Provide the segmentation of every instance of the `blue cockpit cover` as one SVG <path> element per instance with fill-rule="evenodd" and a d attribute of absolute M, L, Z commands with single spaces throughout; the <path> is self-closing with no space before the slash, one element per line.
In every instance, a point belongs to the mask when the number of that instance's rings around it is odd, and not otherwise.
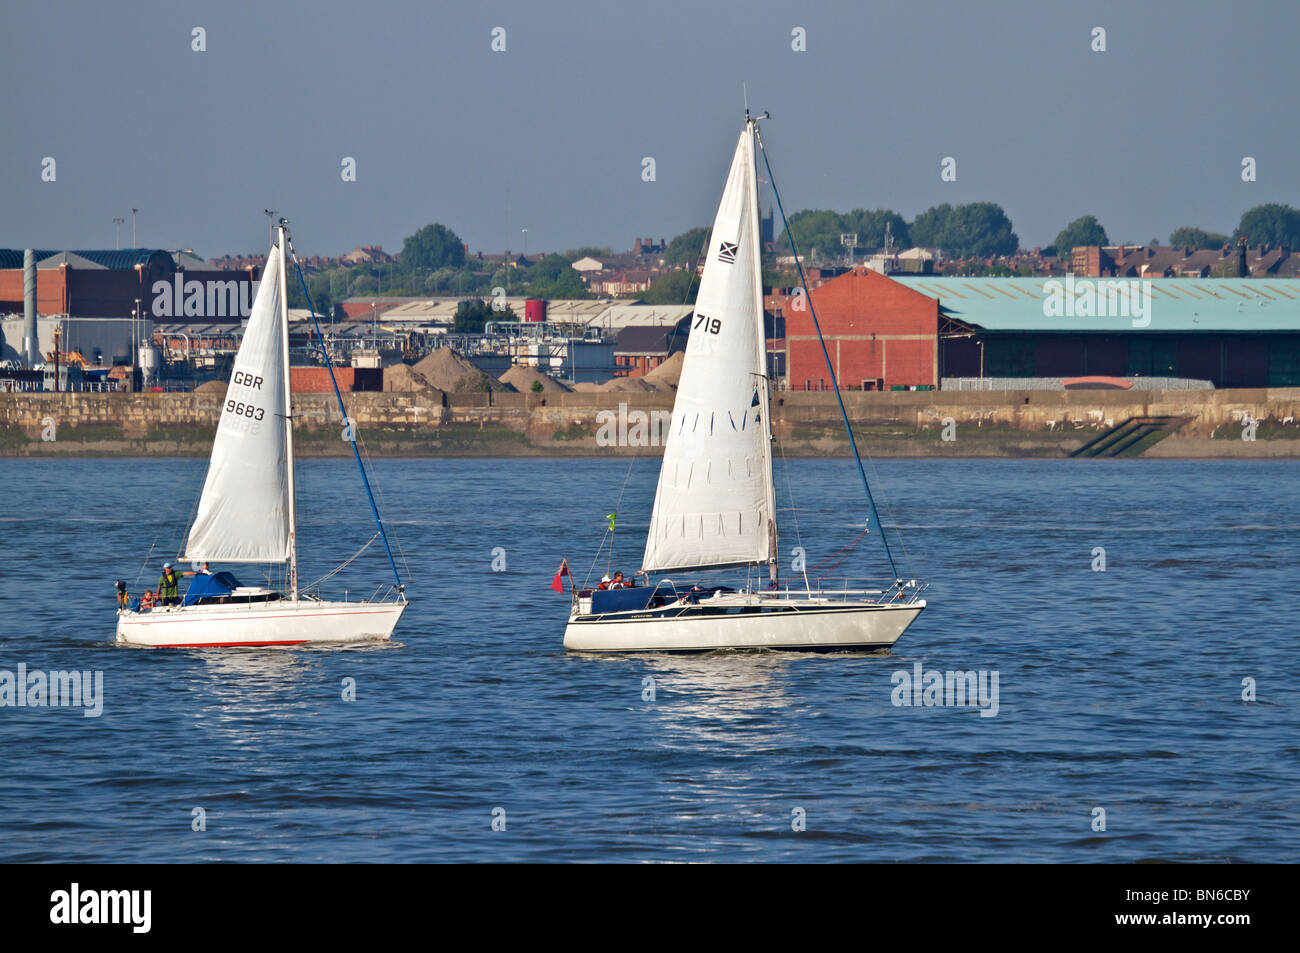
<path fill-rule="evenodd" d="M 646 587 L 605 590 L 594 590 L 592 594 L 592 613 L 599 613 L 625 611 L 641 609 L 645 608 L 652 593 L 650 589 Z"/>
<path fill-rule="evenodd" d="M 222 571 L 214 574 L 196 574 L 193 578 L 185 595 L 182 604 L 186 606 L 196 604 L 200 599 L 227 596 L 240 585 L 231 573 Z"/>

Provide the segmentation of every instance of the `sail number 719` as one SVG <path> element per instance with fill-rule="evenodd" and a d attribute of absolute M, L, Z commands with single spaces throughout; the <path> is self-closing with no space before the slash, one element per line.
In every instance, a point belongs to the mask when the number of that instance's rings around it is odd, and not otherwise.
<path fill-rule="evenodd" d="M 707 332 L 715 335 L 720 333 L 721 321 L 717 318 L 710 318 L 701 314 L 697 316 L 697 320 L 693 326 L 693 330 L 702 328 Z"/>

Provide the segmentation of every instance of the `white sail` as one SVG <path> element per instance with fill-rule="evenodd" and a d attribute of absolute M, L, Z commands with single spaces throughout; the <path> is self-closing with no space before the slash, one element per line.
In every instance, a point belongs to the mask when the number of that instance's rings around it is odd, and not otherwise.
<path fill-rule="evenodd" d="M 770 562 L 776 556 L 768 388 L 763 317 L 753 123 L 747 122 L 737 146 L 712 231 L 665 448 L 642 568 L 646 573 Z"/>
<path fill-rule="evenodd" d="M 246 331 L 237 354 L 218 425 L 206 481 L 186 546 L 185 559 L 231 562 L 271 562 L 288 560 L 290 553 L 290 479 L 286 445 L 287 409 L 285 405 L 284 366 L 285 310 L 282 306 L 282 249 L 273 246 L 253 304 Z"/>

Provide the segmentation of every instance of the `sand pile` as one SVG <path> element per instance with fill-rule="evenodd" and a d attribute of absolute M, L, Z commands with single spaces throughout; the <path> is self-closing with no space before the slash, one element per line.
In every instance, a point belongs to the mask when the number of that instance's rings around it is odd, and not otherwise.
<path fill-rule="evenodd" d="M 573 385 L 573 391 L 578 392 L 599 392 L 604 389 L 601 383 L 593 382 L 578 382 Z"/>
<path fill-rule="evenodd" d="M 410 365 L 399 363 L 383 369 L 383 390 L 387 392 L 415 392 L 434 389 L 427 379 L 413 369 Z"/>
<path fill-rule="evenodd" d="M 199 385 L 194 389 L 194 393 L 224 393 L 228 386 L 227 382 L 219 380 L 211 380 Z"/>
<path fill-rule="evenodd" d="M 658 367 L 644 375 L 645 380 L 659 386 L 665 386 L 676 388 L 678 384 L 684 360 L 684 351 L 680 351 L 673 354 Z"/>
<path fill-rule="evenodd" d="M 532 367 L 521 365 L 514 365 L 499 377 L 499 381 L 513 387 L 516 391 L 526 394 L 535 392 L 533 386 L 535 382 L 540 382 L 543 393 L 563 393 L 571 391 L 569 387 Z"/>
<path fill-rule="evenodd" d="M 628 392 L 665 392 L 675 390 L 675 385 L 646 374 L 635 377 L 618 377 L 610 380 L 601 385 L 601 390 L 605 391 Z"/>
<path fill-rule="evenodd" d="M 436 389 L 453 393 L 461 393 L 511 390 L 510 386 L 493 379 L 450 348 L 443 347 L 437 349 L 413 366 L 412 370 Z"/>

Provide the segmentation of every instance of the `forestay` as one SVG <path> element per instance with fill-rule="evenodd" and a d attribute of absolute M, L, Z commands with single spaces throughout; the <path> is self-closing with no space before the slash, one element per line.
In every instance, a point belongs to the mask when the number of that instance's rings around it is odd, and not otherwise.
<path fill-rule="evenodd" d="M 752 123 L 747 122 L 736 149 L 711 235 L 667 440 L 643 560 L 643 572 L 661 572 L 769 562 L 775 555 L 774 495 L 770 459 L 771 445 L 758 235 L 757 191 Z"/>
<path fill-rule="evenodd" d="M 231 562 L 272 562 L 288 560 L 290 540 L 286 430 L 288 423 L 284 392 L 284 311 L 281 300 L 282 250 L 273 248 L 253 303 L 247 328 L 236 357 L 218 426 L 207 477 L 186 547 L 185 559 Z"/>

